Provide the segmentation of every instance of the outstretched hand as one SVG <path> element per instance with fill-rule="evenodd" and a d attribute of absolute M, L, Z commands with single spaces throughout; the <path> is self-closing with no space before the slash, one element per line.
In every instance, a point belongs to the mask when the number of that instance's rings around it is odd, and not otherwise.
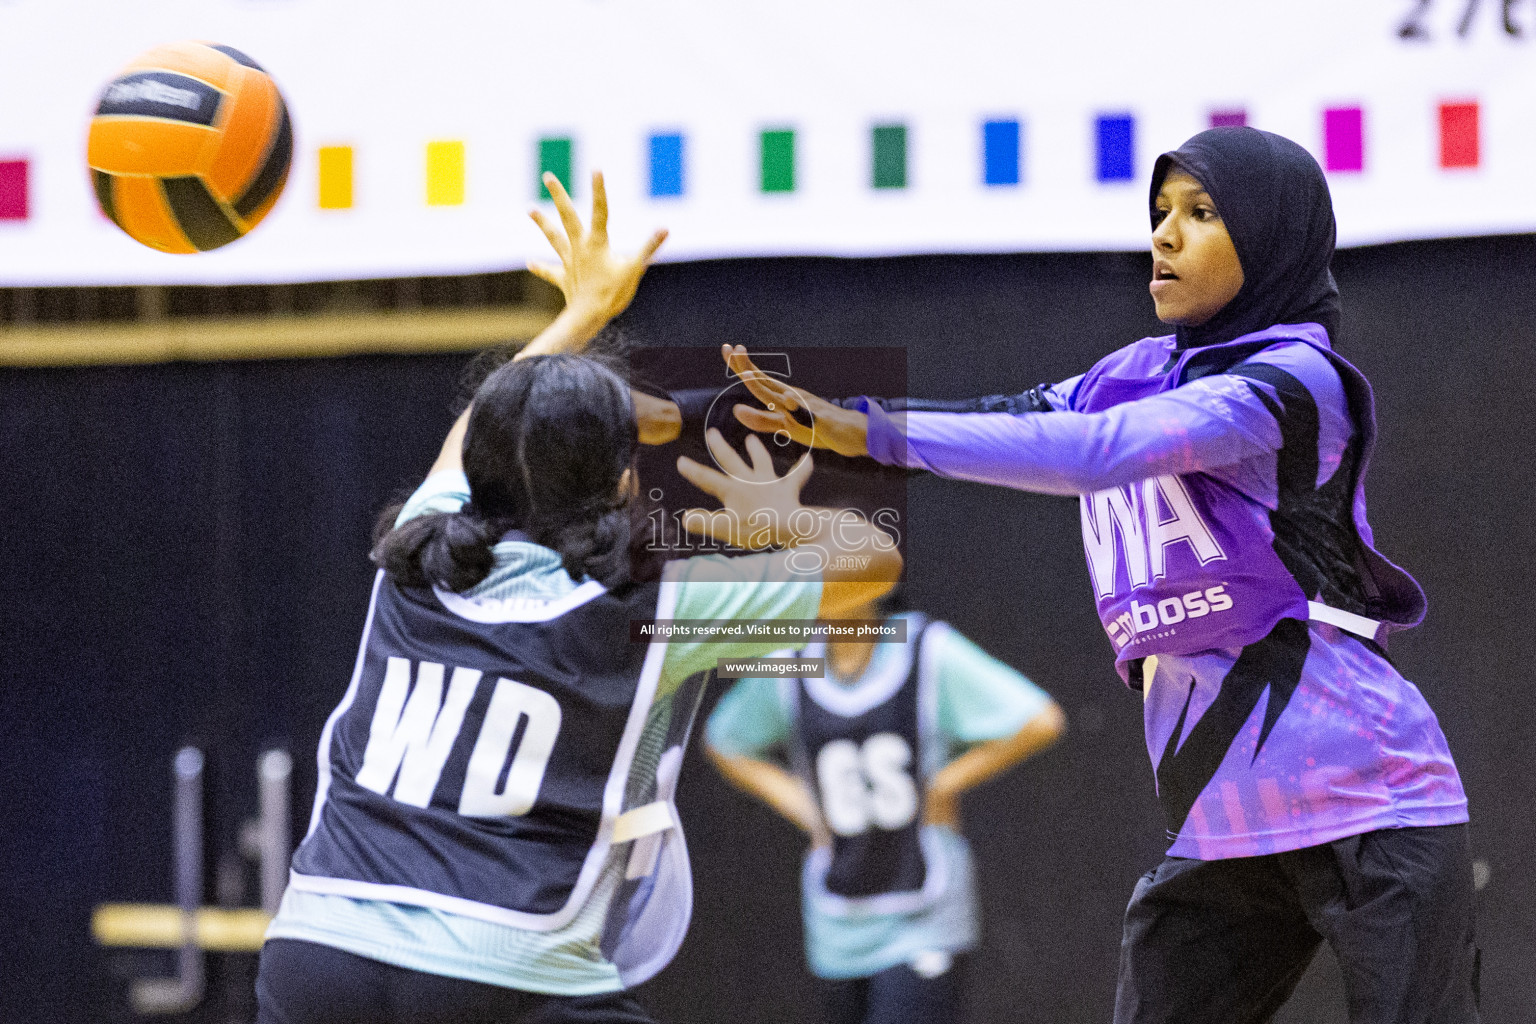
<path fill-rule="evenodd" d="M 852 509 L 812 509 L 800 504 L 800 492 L 811 472 L 812 460 L 809 451 L 782 477 L 776 476 L 770 455 L 759 437 L 749 434 L 745 444 L 750 464 L 726 442 L 718 429 L 709 428 L 705 440 L 723 473 L 685 457 L 677 459 L 677 470 L 686 480 L 719 499 L 724 507 L 716 510 L 690 509 L 682 515 L 685 529 L 750 551 L 770 547 L 805 549 L 812 557 L 799 567 L 787 561 L 789 571 L 819 576 L 822 586 L 818 618 L 837 618 L 886 594 L 900 577 L 902 559 L 893 538 Z"/>
<path fill-rule="evenodd" d="M 726 442 L 719 430 L 711 427 L 706 434 L 706 443 L 724 473 L 684 456 L 677 460 L 678 473 L 695 486 L 722 501 L 722 510 L 689 509 L 681 517 L 685 529 L 749 551 L 796 542 L 792 530 L 798 513 L 804 509 L 798 496 L 812 470 L 812 461 L 808 453 L 782 477 L 776 475 L 770 455 L 760 439 L 750 434 L 746 441 L 750 464 Z"/>
<path fill-rule="evenodd" d="M 561 260 L 559 264 L 530 261 L 528 271 L 559 288 L 566 298 L 566 309 L 562 315 L 578 329 L 562 333 L 561 344 L 543 346 L 544 351 L 559 351 L 582 344 L 628 306 L 651 259 L 669 232 L 659 228 L 638 252 L 630 256 L 618 256 L 610 250 L 607 230 L 608 208 L 604 180 L 600 170 L 592 174 L 592 208 L 590 229 L 584 226 L 566 190 L 555 175 L 546 172 L 542 179 L 552 198 L 559 218 L 558 225 L 537 208 L 529 213 Z"/>
<path fill-rule="evenodd" d="M 722 356 L 730 370 L 766 408 L 737 404 L 733 409 L 736 419 L 751 430 L 771 434 L 784 433 L 790 440 L 808 447 L 822 447 L 846 456 L 867 456 L 867 416 L 855 410 L 844 409 L 761 371 L 751 361 L 744 346 L 722 345 Z M 807 412 L 809 422 L 796 417 L 794 413 L 801 410 Z"/>

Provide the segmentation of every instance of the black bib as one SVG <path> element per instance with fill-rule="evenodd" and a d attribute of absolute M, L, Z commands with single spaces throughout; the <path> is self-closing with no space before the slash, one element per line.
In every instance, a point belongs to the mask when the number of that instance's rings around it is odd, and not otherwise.
<path fill-rule="evenodd" d="M 322 775 L 309 835 L 293 857 L 296 888 L 423 904 L 537 930 L 560 926 L 594 884 L 609 846 L 602 822 L 624 806 L 626 781 L 656 688 L 661 659 L 629 639 L 629 621 L 656 616 L 659 584 L 635 585 L 613 593 L 590 581 L 557 602 L 477 602 L 425 588 L 402 588 L 380 572 L 352 683 L 322 735 Z"/>
<path fill-rule="evenodd" d="M 868 673 L 851 688 L 828 679 L 800 679 L 795 682 L 797 767 L 817 798 L 825 822 L 833 833 L 833 846 L 825 877 L 825 890 L 836 896 L 855 899 L 923 891 L 928 873 L 920 837 L 923 803 L 922 751 L 925 735 L 921 647 L 925 621 L 916 618 L 908 624 L 912 640 L 903 646 L 906 657 L 876 677 Z"/>

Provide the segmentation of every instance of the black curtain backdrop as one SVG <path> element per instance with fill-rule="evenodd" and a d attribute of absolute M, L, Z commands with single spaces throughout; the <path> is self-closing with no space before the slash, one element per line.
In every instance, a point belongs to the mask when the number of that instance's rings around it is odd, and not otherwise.
<path fill-rule="evenodd" d="M 105 901 L 170 902 L 170 757 L 188 741 L 208 750 L 208 899 L 256 901 L 254 876 L 235 854 L 240 823 L 255 814 L 255 757 L 277 744 L 295 753 L 295 835 L 308 819 L 319 731 L 347 683 L 369 590 L 368 541 L 378 510 L 419 483 L 450 423 L 463 357 L 380 358 L 18 371 L 0 375 L 0 521 L 5 594 L 0 610 L 0 1022 L 127 1022 L 126 979 L 169 971 L 167 953 L 99 950 L 87 933 L 91 908 Z M 1401 245 L 1341 252 L 1335 265 L 1346 307 L 1341 349 L 1376 384 L 1383 438 L 1368 486 L 1381 548 L 1414 570 L 1431 597 L 1428 623 L 1394 642 L 1394 656 L 1430 699 L 1450 739 L 1472 801 L 1486 1021 L 1520 1024 L 1536 1017 L 1536 741 L 1524 648 L 1533 622 L 1522 589 L 1535 539 L 1529 385 L 1536 356 L 1536 239 L 1520 237 Z M 1137 876 L 1156 862 L 1164 847 L 1136 696 L 1120 685 L 1092 611 L 1074 502 L 917 477 L 905 495 L 910 597 L 1052 691 L 1069 714 L 1069 735 L 1060 745 L 968 797 L 964 817 L 978 857 L 985 939 L 972 964 L 973 1022 L 1105 1022 L 1112 1005 L 1121 911 Z M 1137 255 L 1013 255 L 866 260 L 758 260 L 655 267 L 623 325 L 645 344 L 698 348 L 703 361 L 722 340 L 765 347 L 905 347 L 911 394 L 939 398 L 1012 391 L 1080 372 L 1106 351 L 1156 329 L 1145 288 L 1150 261 Z M 642 993 L 661 1020 L 677 1023 L 810 1021 L 817 993 L 803 966 L 797 887 L 800 842 L 791 828 L 725 786 L 693 751 L 680 794 L 698 884 L 695 923 L 678 960 Z M 251 1020 L 254 956 L 211 956 L 208 1000 L 186 1022 Z M 1344 1021 L 1339 981 L 1325 954 L 1280 1019 L 1291 1024 Z"/>

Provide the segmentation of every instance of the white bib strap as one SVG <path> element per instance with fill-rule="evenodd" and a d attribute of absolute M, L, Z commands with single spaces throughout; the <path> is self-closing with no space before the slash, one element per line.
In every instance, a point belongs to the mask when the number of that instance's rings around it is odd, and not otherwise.
<path fill-rule="evenodd" d="M 671 801 L 656 801 L 632 809 L 620 815 L 615 823 L 612 839 L 613 843 L 622 843 L 652 835 L 677 826 L 678 822 Z"/>
<path fill-rule="evenodd" d="M 1356 614 L 1334 608 L 1318 602 L 1308 602 L 1309 619 L 1327 623 L 1353 634 L 1375 641 L 1381 626 L 1381 622 Z"/>
<path fill-rule="evenodd" d="M 616 820 L 612 842 L 619 843 L 636 840 L 631 848 L 625 878 L 633 880 L 649 876 L 655 872 L 667 833 L 676 829 L 676 838 L 681 840 L 681 826 L 673 801 L 684 752 L 681 744 L 666 749 L 656 768 L 656 800 L 625 812 Z"/>

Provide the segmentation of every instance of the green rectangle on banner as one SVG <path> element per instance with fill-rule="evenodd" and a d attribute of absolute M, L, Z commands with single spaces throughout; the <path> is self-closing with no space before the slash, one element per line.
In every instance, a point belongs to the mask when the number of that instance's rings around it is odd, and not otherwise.
<path fill-rule="evenodd" d="M 537 183 L 537 197 L 541 200 L 550 200 L 551 196 L 543 181 L 543 174 L 552 172 L 569 193 L 573 191 L 572 184 L 573 143 L 571 137 L 546 137 L 539 140 L 539 179 Z"/>
<path fill-rule="evenodd" d="M 761 134 L 761 191 L 766 192 L 792 192 L 795 188 L 795 132 L 791 129 L 764 130 Z"/>
<path fill-rule="evenodd" d="M 872 184 L 874 188 L 905 188 L 907 184 L 907 130 L 904 124 L 875 125 L 872 132 Z"/>

